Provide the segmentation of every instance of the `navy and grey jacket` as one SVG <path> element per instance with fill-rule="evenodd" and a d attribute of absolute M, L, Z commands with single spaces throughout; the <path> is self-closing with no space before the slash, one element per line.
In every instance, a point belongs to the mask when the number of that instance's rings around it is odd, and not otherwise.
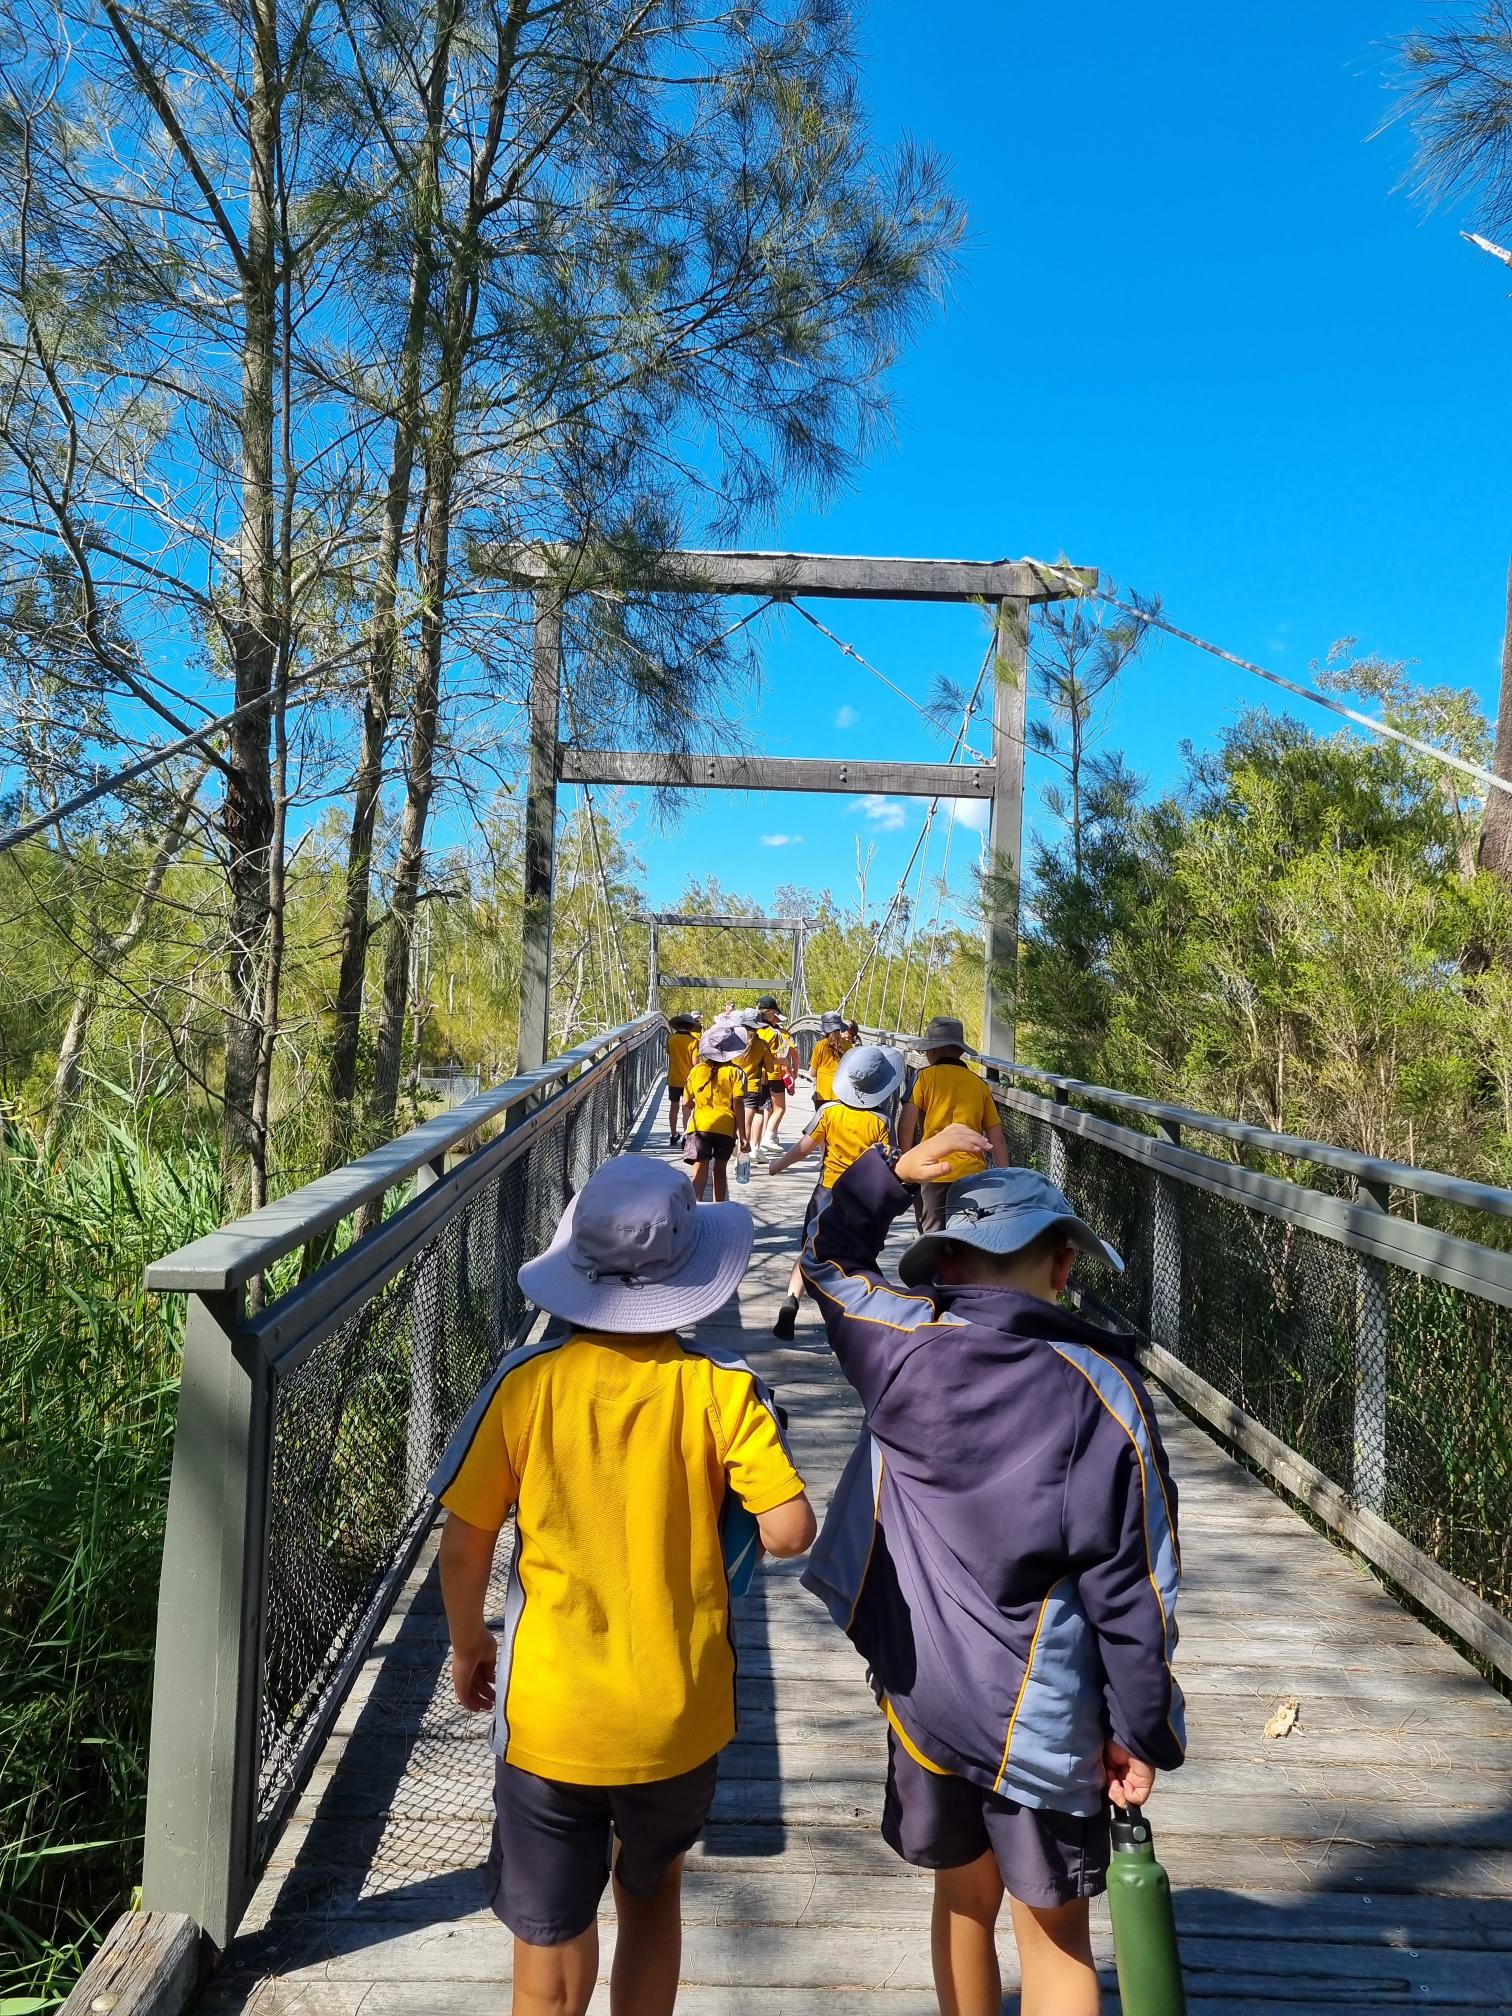
<path fill-rule="evenodd" d="M 888 1285 L 876 1266 L 889 1226 L 911 1198 L 875 1149 L 844 1173 L 812 1231 L 801 1265 L 844 1373 L 865 1404 L 867 1428 L 844 1471 L 804 1578 L 866 1658 L 877 1697 L 905 1745 L 922 1761 L 1028 1805 L 1088 1815 L 1106 1796 L 1102 1752 L 1108 1731 L 1137 1758 L 1169 1770 L 1184 1758 L 1183 1700 L 1171 1671 L 1179 1565 L 1175 1488 L 1127 1335 L 1096 1328 L 1054 1305 L 1007 1289 L 937 1285 L 913 1294 Z"/>

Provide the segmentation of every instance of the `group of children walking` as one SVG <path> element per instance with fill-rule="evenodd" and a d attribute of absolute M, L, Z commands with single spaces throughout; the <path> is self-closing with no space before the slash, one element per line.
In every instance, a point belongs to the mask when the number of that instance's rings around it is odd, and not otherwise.
<path fill-rule="evenodd" d="M 771 999 L 698 1029 L 679 1017 L 668 1046 L 671 1134 L 695 1146 L 691 1175 L 648 1156 L 617 1156 L 593 1174 L 519 1285 L 557 1324 L 544 1340 L 506 1357 L 456 1435 L 431 1485 L 447 1511 L 440 1565 L 458 1699 L 493 1716 L 496 1815 L 487 1881 L 491 1905 L 515 1934 L 515 2016 L 580 2016 L 598 1979 L 597 1906 L 611 1882 L 619 1925 L 609 1996 L 613 2016 L 668 2016 L 681 1972 L 681 1869 L 711 1810 L 720 1753 L 736 1729 L 729 1571 L 737 1512 L 774 1556 L 813 1553 L 803 1580 L 864 1657 L 888 1733 L 881 1833 L 901 1859 L 934 1872 L 932 1961 L 943 2016 L 1000 2016 L 995 1926 L 1006 1893 L 1020 1953 L 1023 2016 L 1097 2016 L 1087 1901 L 1106 1884 L 1110 1800 L 1134 1806 L 1184 1753 L 1181 1694 L 1172 1674 L 1178 1565 L 1175 1491 L 1129 1337 L 1088 1323 L 1060 1304 L 1078 1254 L 1117 1272 L 1120 1258 L 1037 1171 L 1011 1168 L 989 1089 L 968 1067 L 961 1023 L 936 1017 L 892 1134 L 906 1061 L 827 1015 L 812 1061 L 818 1110 L 797 1144 L 779 1147 L 784 1102 L 755 1096 L 792 1063 Z M 811 1294 L 867 1420 L 819 1533 L 776 1398 L 749 1366 L 684 1334 L 734 1295 L 753 1250 L 753 1218 L 725 1192 L 733 1146 L 762 1140 L 775 1175 L 820 1148 L 825 1156 L 778 1335 L 791 1338 L 800 1292 Z M 485 1602 L 498 1532 L 515 1516 L 502 1642 L 485 1627 Z M 889 1281 L 879 1258 L 894 1219 L 912 1210 L 918 1232 Z"/>

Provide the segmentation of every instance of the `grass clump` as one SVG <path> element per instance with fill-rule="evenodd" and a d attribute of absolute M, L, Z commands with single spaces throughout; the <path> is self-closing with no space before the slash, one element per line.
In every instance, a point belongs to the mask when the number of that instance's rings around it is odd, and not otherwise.
<path fill-rule="evenodd" d="M 139 1878 L 157 1589 L 179 1375 L 182 1301 L 149 1296 L 140 1284 L 146 1262 L 219 1222 L 219 1188 L 213 1151 L 194 1143 L 160 1154 L 141 1133 L 107 1123 L 89 1149 L 46 1162 L 27 1138 L 0 1135 L 0 2009 L 13 2016 L 55 2009 Z"/>

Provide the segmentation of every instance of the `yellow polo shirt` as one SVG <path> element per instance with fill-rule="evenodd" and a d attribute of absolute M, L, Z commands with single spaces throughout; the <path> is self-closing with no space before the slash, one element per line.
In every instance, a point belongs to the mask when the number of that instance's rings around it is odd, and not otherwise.
<path fill-rule="evenodd" d="M 918 1137 L 920 1142 L 953 1123 L 965 1124 L 984 1134 L 1001 1120 L 986 1082 L 968 1069 L 963 1061 L 952 1061 L 926 1067 L 917 1076 L 907 1101 L 920 1111 L 921 1121 Z M 940 1181 L 953 1181 L 967 1174 L 977 1173 L 987 1166 L 986 1157 L 958 1151 L 949 1157 L 950 1175 Z"/>
<path fill-rule="evenodd" d="M 692 1067 L 685 1084 L 686 1097 L 693 1105 L 692 1130 L 699 1133 L 733 1136 L 736 1132 L 736 1105 L 746 1090 L 746 1078 L 736 1065 L 714 1065 L 702 1059 Z"/>
<path fill-rule="evenodd" d="M 824 1145 L 825 1157 L 821 1182 L 831 1189 L 842 1174 L 873 1145 L 890 1141 L 890 1131 L 885 1117 L 877 1111 L 852 1108 L 833 1101 L 818 1113 L 807 1131 L 810 1137 Z"/>
<path fill-rule="evenodd" d="M 667 1037 L 668 1081 L 670 1085 L 681 1087 L 686 1085 L 689 1073 L 696 1059 L 700 1037 L 696 1033 L 673 1032 Z"/>
<path fill-rule="evenodd" d="M 811 1068 L 814 1080 L 816 1100 L 821 1103 L 832 1099 L 835 1074 L 842 1058 L 852 1046 L 843 1033 L 822 1037 L 816 1045 L 811 1058 Z"/>
<path fill-rule="evenodd" d="M 719 1517 L 728 1491 L 759 1517 L 803 1490 L 763 1390 L 740 1361 L 717 1362 L 671 1335 L 644 1337 L 597 1334 L 541 1344 L 507 1358 L 457 1433 L 431 1485 L 449 1512 L 486 1531 L 497 1531 L 513 1508 L 517 1523 L 496 1681 L 494 1752 L 534 1775 L 585 1785 L 646 1783 L 691 1770 L 727 1745 L 735 1731 L 735 1666 Z"/>

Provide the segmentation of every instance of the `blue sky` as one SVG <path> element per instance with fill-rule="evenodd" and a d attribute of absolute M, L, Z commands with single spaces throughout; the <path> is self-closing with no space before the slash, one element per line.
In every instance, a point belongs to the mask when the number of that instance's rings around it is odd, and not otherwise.
<path fill-rule="evenodd" d="M 1440 12 L 1430 1 L 1140 9 L 1092 0 L 1075 12 L 972 0 L 933 12 L 881 0 L 862 23 L 867 88 L 879 142 L 907 135 L 945 154 L 971 223 L 953 296 L 894 373 L 895 438 L 823 512 L 798 506 L 754 543 L 821 550 L 973 557 L 1064 555 L 1164 598 L 1171 619 L 1296 678 L 1340 636 L 1415 664 L 1420 680 L 1471 686 L 1494 705 L 1509 540 L 1507 446 L 1512 437 L 1512 276 L 1456 236 L 1471 215 L 1425 212 L 1396 187 L 1409 161 L 1405 133 L 1369 138 L 1389 105 L 1389 42 Z M 873 895 L 897 885 L 923 806 L 866 810 L 850 799 L 706 794 L 665 838 L 639 818 L 631 830 L 656 903 L 671 902 L 690 868 L 763 900 L 786 880 L 854 895 L 854 835 L 874 841 Z M 746 727 L 752 742 L 777 754 L 919 757 L 936 753 L 913 713 L 792 615 L 762 619 L 764 691 Z M 1156 788 L 1176 778 L 1183 738 L 1206 744 L 1269 688 L 1168 641 L 1131 672 L 1112 712 L 1109 739 Z M 937 671 L 969 684 L 986 643 L 981 612 L 830 602 L 817 611 L 899 684 L 922 696 Z M 957 831 L 952 871 L 976 856 L 977 836 Z"/>

